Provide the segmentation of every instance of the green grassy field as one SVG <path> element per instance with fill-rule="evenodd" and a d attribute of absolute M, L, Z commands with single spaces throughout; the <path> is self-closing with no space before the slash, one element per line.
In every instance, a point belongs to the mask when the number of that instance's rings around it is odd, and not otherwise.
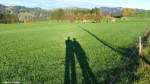
<path fill-rule="evenodd" d="M 67 72 L 65 67 L 69 67 L 72 66 L 71 70 L 76 70 L 76 74 L 75 72 L 73 77 L 71 74 L 70 76 L 78 79 L 71 80 L 80 84 L 85 83 L 90 79 L 91 81 L 94 80 L 107 84 L 114 81 L 118 83 L 124 84 L 128 84 L 137 80 L 136 75 L 136 69 L 131 66 L 130 65 L 133 62 L 131 58 L 128 57 L 130 52 L 126 49 L 134 47 L 139 35 L 143 35 L 143 33 L 147 27 L 145 22 L 129 22 L 104 23 L 88 23 L 84 24 L 78 23 L 70 23 L 64 22 L 60 23 L 52 22 L 39 22 L 27 24 L 0 24 L 0 82 L 2 83 L 6 81 L 18 81 L 22 84 L 60 84 L 64 83 L 64 79 L 69 81 L 70 77 L 66 77 L 72 73 Z M 80 46 L 77 46 L 76 54 L 78 53 L 75 57 L 75 64 L 67 65 L 66 63 L 68 59 L 66 54 L 67 52 L 65 41 L 69 35 L 71 39 L 76 38 L 76 40 Z M 130 69 L 125 66 L 129 64 Z M 138 62 L 138 59 L 135 60 Z"/>

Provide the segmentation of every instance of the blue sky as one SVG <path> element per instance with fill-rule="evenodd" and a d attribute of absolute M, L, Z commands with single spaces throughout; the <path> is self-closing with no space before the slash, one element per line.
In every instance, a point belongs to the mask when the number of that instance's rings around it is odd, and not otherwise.
<path fill-rule="evenodd" d="M 104 6 L 113 7 L 122 7 L 137 8 L 145 9 L 150 10 L 150 0 L 0 0 L 0 4 L 9 5 L 9 6 L 11 5 L 15 6 L 13 5 L 18 5 L 30 7 L 40 7 L 46 9 L 60 8 L 71 7 L 78 7 L 87 8 L 100 7 Z"/>

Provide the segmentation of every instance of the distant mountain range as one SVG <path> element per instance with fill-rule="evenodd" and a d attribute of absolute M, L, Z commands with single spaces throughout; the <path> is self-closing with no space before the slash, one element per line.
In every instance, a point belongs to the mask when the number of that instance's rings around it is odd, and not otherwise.
<path fill-rule="evenodd" d="M 27 11 L 31 12 L 38 11 L 44 11 L 44 9 L 38 8 L 30 8 L 23 6 L 5 6 L 1 4 L 0 5 L 0 13 L 3 13 L 7 10 L 11 10 L 13 14 L 14 13 L 15 14 L 21 11 Z M 103 12 L 110 13 L 116 13 L 120 14 L 123 8 L 121 7 L 100 7 L 100 8 Z M 136 11 L 141 12 L 145 11 L 143 10 L 145 9 L 136 9 Z"/>
<path fill-rule="evenodd" d="M 0 13 L 3 13 L 7 11 L 8 9 L 8 11 L 11 10 L 11 13 L 15 14 L 20 12 L 21 11 L 35 12 L 36 11 L 47 11 L 43 9 L 36 7 L 38 8 L 30 8 L 23 6 L 7 6 L 0 4 Z"/>
<path fill-rule="evenodd" d="M 120 12 L 124 9 L 121 7 L 100 7 L 100 8 L 103 12 L 112 13 Z M 138 12 L 143 12 L 145 10 L 143 9 L 134 9 Z"/>

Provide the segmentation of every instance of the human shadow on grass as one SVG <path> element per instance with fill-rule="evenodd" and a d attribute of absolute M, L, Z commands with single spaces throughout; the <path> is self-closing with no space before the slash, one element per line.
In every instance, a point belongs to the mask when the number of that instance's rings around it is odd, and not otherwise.
<path fill-rule="evenodd" d="M 132 84 L 135 81 L 133 80 L 137 80 L 139 78 L 133 73 L 137 71 L 137 67 L 139 66 L 139 56 L 137 56 L 137 51 L 136 47 L 132 46 L 134 47 L 128 48 L 124 48 L 116 46 L 113 45 L 105 41 L 97 36 L 93 33 L 86 29 L 80 26 L 81 29 L 88 33 L 92 36 L 98 41 L 102 44 L 104 45 L 113 51 L 116 52 L 122 56 L 121 59 L 124 64 L 121 65 L 115 68 L 113 68 L 101 71 L 98 71 L 97 74 L 101 75 L 105 75 L 104 80 L 100 81 L 100 83 L 105 84 L 115 84 L 120 81 L 122 81 L 121 79 L 122 77 L 120 76 L 127 76 L 128 78 L 128 83 Z"/>
<path fill-rule="evenodd" d="M 97 84 L 97 82 L 96 78 L 93 73 L 89 65 L 86 54 L 84 50 L 76 39 L 74 37 L 73 41 L 69 39 L 71 38 L 69 36 L 68 39 L 66 41 L 66 55 L 65 60 L 66 58 L 65 65 L 65 73 L 64 84 L 77 84 L 76 72 L 75 61 L 75 55 L 79 63 L 82 73 L 84 79 L 83 83 L 88 84 Z"/>
<path fill-rule="evenodd" d="M 74 47 L 73 44 L 73 42 L 70 38 L 69 36 L 68 38 L 65 42 L 66 46 L 66 51 L 65 64 L 65 71 L 64 84 L 77 84 L 76 74 L 75 63 L 75 59 L 73 47 Z"/>

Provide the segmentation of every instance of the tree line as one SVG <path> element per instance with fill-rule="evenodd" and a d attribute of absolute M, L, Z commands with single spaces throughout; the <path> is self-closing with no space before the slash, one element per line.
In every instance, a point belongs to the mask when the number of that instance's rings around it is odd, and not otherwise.
<path fill-rule="evenodd" d="M 122 12 L 108 13 L 103 11 L 99 8 L 88 9 L 84 8 L 71 8 L 61 9 L 63 8 L 52 10 L 46 10 L 39 8 L 34 8 L 18 7 L 7 7 L 3 8 L 3 11 L 1 7 L 0 12 L 0 23 L 6 23 L 4 24 L 15 23 L 26 23 L 38 21 L 47 20 L 55 20 L 59 22 L 64 21 L 76 22 L 74 21 L 83 22 L 101 22 L 102 20 L 106 20 L 107 22 L 112 21 L 116 18 L 126 17 L 133 16 L 137 15 L 137 13 L 136 9 L 126 8 L 121 9 L 123 10 L 119 10 Z M 147 13 L 149 13 L 148 11 Z"/>
<path fill-rule="evenodd" d="M 136 9 L 128 8 L 124 8 L 117 12 L 113 12 L 111 13 L 105 12 L 102 10 L 101 9 L 101 8 L 86 9 L 80 8 L 71 8 L 73 9 L 69 8 L 71 9 L 59 9 L 53 10 L 51 16 L 50 16 L 52 20 L 61 21 L 67 20 L 71 22 L 77 21 L 86 22 L 101 22 L 102 20 L 106 20 L 108 22 L 112 21 L 116 18 L 120 18 L 125 17 L 135 16 L 137 12 Z"/>

